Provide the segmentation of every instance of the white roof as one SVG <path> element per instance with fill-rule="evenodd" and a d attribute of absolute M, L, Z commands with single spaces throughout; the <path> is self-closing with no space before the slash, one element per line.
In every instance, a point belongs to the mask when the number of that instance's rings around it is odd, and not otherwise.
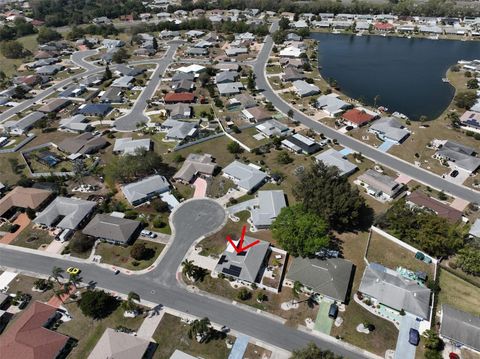
<path fill-rule="evenodd" d="M 187 66 L 183 66 L 177 69 L 177 71 L 187 73 L 196 73 L 201 71 L 205 69 L 205 67 L 200 65 L 194 64 Z"/>
<path fill-rule="evenodd" d="M 125 155 L 126 154 L 134 154 L 137 150 L 144 149 L 148 151 L 151 145 L 151 141 L 149 138 L 133 140 L 130 136 L 126 138 L 122 138 L 116 139 L 113 151 L 116 152 L 121 152 Z"/>

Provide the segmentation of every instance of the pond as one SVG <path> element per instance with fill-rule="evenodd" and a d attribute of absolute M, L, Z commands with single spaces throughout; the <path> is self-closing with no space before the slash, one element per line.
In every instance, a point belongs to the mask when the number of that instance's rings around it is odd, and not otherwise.
<path fill-rule="evenodd" d="M 390 112 L 398 111 L 416 120 L 423 115 L 430 119 L 438 117 L 448 106 L 454 95 L 454 88 L 449 84 L 442 81 L 449 67 L 453 65 L 459 60 L 471 60 L 480 58 L 480 42 L 444 40 L 416 39 L 376 36 L 362 36 L 322 33 L 312 33 L 311 38 L 318 40 L 319 44 L 318 58 L 322 76 L 326 79 L 331 78 L 336 80 L 342 92 L 350 97 L 362 100 L 369 105 L 375 104 L 387 107 Z"/>

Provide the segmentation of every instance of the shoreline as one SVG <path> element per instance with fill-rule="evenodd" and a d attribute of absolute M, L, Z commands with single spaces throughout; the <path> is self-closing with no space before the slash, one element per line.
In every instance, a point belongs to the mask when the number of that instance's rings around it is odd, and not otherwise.
<path fill-rule="evenodd" d="M 359 31 L 355 32 L 349 31 L 341 31 L 337 33 L 333 32 L 331 29 L 327 30 L 320 29 L 314 28 L 316 29 L 310 29 L 310 36 L 315 33 L 327 34 L 338 35 L 342 35 L 359 36 L 357 37 L 366 36 L 391 37 L 396 38 L 402 38 L 412 40 L 419 39 L 417 40 L 446 41 L 480 42 L 480 37 L 466 37 L 455 35 L 439 35 L 439 38 L 433 39 L 428 36 L 436 36 L 434 35 L 429 35 L 417 34 L 413 33 L 408 35 L 403 34 L 399 34 L 395 32 L 391 33 L 389 32 L 381 33 L 375 32 L 371 33 L 366 30 Z"/>

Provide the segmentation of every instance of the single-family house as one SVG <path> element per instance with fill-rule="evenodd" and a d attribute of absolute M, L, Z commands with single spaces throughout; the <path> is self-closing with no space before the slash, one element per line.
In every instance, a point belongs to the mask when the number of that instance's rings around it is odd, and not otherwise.
<path fill-rule="evenodd" d="M 233 83 L 237 81 L 238 76 L 238 72 L 230 71 L 223 71 L 216 74 L 215 78 L 215 82 L 216 84 L 229 83 Z"/>
<path fill-rule="evenodd" d="M 130 89 L 133 87 L 133 83 L 135 79 L 133 76 L 123 76 L 116 79 L 112 82 L 111 87 L 116 87 L 124 89 Z"/>
<path fill-rule="evenodd" d="M 35 210 L 42 208 L 48 201 L 52 194 L 50 190 L 39 189 L 31 187 L 25 187 L 17 186 L 0 199 L 0 218 L 9 218 L 19 209 L 25 209 L 29 208 Z"/>
<path fill-rule="evenodd" d="M 302 153 L 308 155 L 318 152 L 323 147 L 312 139 L 299 133 L 294 133 L 296 134 L 291 135 L 284 139 L 281 143 L 283 147 L 288 149 L 296 153 Z"/>
<path fill-rule="evenodd" d="M 190 47 L 186 50 L 186 54 L 190 56 L 205 56 L 209 54 L 208 48 L 202 47 Z"/>
<path fill-rule="evenodd" d="M 117 138 L 114 145 L 113 152 L 115 153 L 119 153 L 123 155 L 131 154 L 135 154 L 141 151 L 149 151 L 152 146 L 152 141 L 148 138 L 132 139 L 132 137 L 128 137 L 124 138 Z"/>
<path fill-rule="evenodd" d="M 230 82 L 228 83 L 217 83 L 217 87 L 218 91 L 221 96 L 229 96 L 237 94 L 239 94 L 244 87 L 242 83 L 240 82 Z"/>
<path fill-rule="evenodd" d="M 300 71 L 294 67 L 286 67 L 284 70 L 283 74 L 281 76 L 282 81 L 287 82 L 292 81 L 296 81 L 305 79 L 305 75 Z"/>
<path fill-rule="evenodd" d="M 121 40 L 111 39 L 104 39 L 102 42 L 102 46 L 108 49 L 110 49 L 122 47 L 125 45 L 125 42 Z"/>
<path fill-rule="evenodd" d="M 119 87 L 115 87 L 111 86 L 102 94 L 100 98 L 100 102 L 105 103 L 115 104 L 119 104 L 124 102 L 123 92 L 123 88 Z"/>
<path fill-rule="evenodd" d="M 195 84 L 192 80 L 186 79 L 182 79 L 177 81 L 172 82 L 171 86 L 172 90 L 176 93 L 190 92 L 194 90 L 195 86 Z"/>
<path fill-rule="evenodd" d="M 406 197 L 407 203 L 412 206 L 429 210 L 436 214 L 438 216 L 444 218 L 450 222 L 454 223 L 460 221 L 463 216 L 463 213 L 447 204 L 441 202 L 428 196 L 420 191 L 415 191 Z"/>
<path fill-rule="evenodd" d="M 357 128 L 367 124 L 375 119 L 377 115 L 365 109 L 358 108 L 354 108 L 349 110 L 342 114 L 342 118 L 346 126 L 352 126 L 353 128 Z"/>
<path fill-rule="evenodd" d="M 392 117 L 385 117 L 376 121 L 370 126 L 369 131 L 376 134 L 381 140 L 386 140 L 394 142 L 398 144 L 402 143 L 411 133 L 396 119 Z"/>
<path fill-rule="evenodd" d="M 170 140 L 183 140 L 197 136 L 198 132 L 198 122 L 186 121 L 181 121 L 170 118 L 164 121 L 161 125 L 161 130 L 166 132 L 165 139 Z"/>
<path fill-rule="evenodd" d="M 61 316 L 56 307 L 37 301 L 33 301 L 23 313 L 16 314 L 20 316 L 8 326 L 6 330 L 0 337 L 0 353 L 3 358 L 44 359 L 55 359 L 67 355 L 69 337 L 51 329 Z"/>
<path fill-rule="evenodd" d="M 81 84 L 75 84 L 68 87 L 58 95 L 61 98 L 75 98 L 80 96 L 87 91 L 87 87 Z"/>
<path fill-rule="evenodd" d="M 240 55 L 244 54 L 248 54 L 248 48 L 244 47 L 230 47 L 227 49 L 225 49 L 225 55 L 231 57 Z"/>
<path fill-rule="evenodd" d="M 265 181 L 267 179 L 267 175 L 262 171 L 251 165 L 247 165 L 242 163 L 238 161 L 234 161 L 227 166 L 223 169 L 223 175 L 228 178 L 229 178 L 240 188 L 248 192 L 252 191 L 257 188 L 261 186 Z"/>
<path fill-rule="evenodd" d="M 82 114 L 86 116 L 98 116 L 103 117 L 105 116 L 112 111 L 113 107 L 109 104 L 105 103 L 88 103 L 80 106 L 77 111 L 78 114 Z"/>
<path fill-rule="evenodd" d="M 118 75 L 123 76 L 130 76 L 135 77 L 145 72 L 146 70 L 145 68 L 126 66 L 128 65 L 118 64 L 115 69 L 115 73 Z"/>
<path fill-rule="evenodd" d="M 164 97 L 164 101 L 166 104 L 183 103 L 191 103 L 195 102 L 195 96 L 193 93 L 187 92 L 179 92 L 181 93 L 169 92 L 171 93 L 167 93 Z"/>
<path fill-rule="evenodd" d="M 169 118 L 177 120 L 180 119 L 187 119 L 191 117 L 192 115 L 192 109 L 189 105 L 181 103 L 176 103 L 178 104 L 171 105 L 167 105 L 166 108 L 169 114 Z"/>
<path fill-rule="evenodd" d="M 316 101 L 316 107 L 327 113 L 330 117 L 334 117 L 340 114 L 348 109 L 354 106 L 340 99 L 338 95 L 332 92 L 331 94 L 319 96 Z"/>
<path fill-rule="evenodd" d="M 138 236 L 141 229 L 141 222 L 107 214 L 96 214 L 92 219 L 85 227 L 82 231 L 83 234 L 114 244 L 127 245 L 133 242 Z"/>
<path fill-rule="evenodd" d="M 477 218 L 476 220 L 471 227 L 469 231 L 469 235 L 472 237 L 479 239 L 480 239 L 480 219 Z"/>
<path fill-rule="evenodd" d="M 123 359 L 141 359 L 147 357 L 147 353 L 153 354 L 155 347 L 149 340 L 136 336 L 109 328 L 107 328 L 96 344 L 87 359 L 104 359 L 108 358 Z"/>
<path fill-rule="evenodd" d="M 463 347 L 480 353 L 480 317 L 460 310 L 446 304 L 442 304 L 441 311 L 441 318 L 440 335 L 444 340 L 448 340 L 450 342 L 456 347 Z"/>
<path fill-rule="evenodd" d="M 292 46 L 288 46 L 281 50 L 280 49 L 279 55 L 280 57 L 291 58 L 298 58 L 305 52 L 304 50 L 297 47 Z"/>
<path fill-rule="evenodd" d="M 55 198 L 53 202 L 48 205 L 33 221 L 35 223 L 57 228 L 74 230 L 86 222 L 96 206 L 97 202 L 59 196 Z"/>
<path fill-rule="evenodd" d="M 480 112 L 468 111 L 467 111 L 460 117 L 460 121 L 462 125 L 463 126 L 471 128 L 475 130 L 480 130 Z"/>
<path fill-rule="evenodd" d="M 273 222 L 280 213 L 283 208 L 286 207 L 285 195 L 283 190 L 271 190 L 267 191 L 258 191 L 256 202 L 251 211 L 250 223 L 257 229 L 265 229 L 270 227 Z"/>
<path fill-rule="evenodd" d="M 364 186 L 369 194 L 375 197 L 381 197 L 390 200 L 396 197 L 403 189 L 403 185 L 395 181 L 396 180 L 387 175 L 383 174 L 371 169 L 369 169 L 358 177 L 357 180 L 362 186 Z"/>
<path fill-rule="evenodd" d="M 270 119 L 257 125 L 256 128 L 259 132 L 263 133 L 265 136 L 269 137 L 278 136 L 280 137 L 289 135 L 291 133 L 291 129 L 287 126 L 274 119 Z"/>
<path fill-rule="evenodd" d="M 358 167 L 346 159 L 344 155 L 334 149 L 328 149 L 315 156 L 315 160 L 323 162 L 327 167 L 337 167 L 340 176 L 347 176 L 351 174 L 356 171 Z"/>
<path fill-rule="evenodd" d="M 259 239 L 259 243 L 238 254 L 231 244 L 228 244 L 226 249 L 221 256 L 214 270 L 217 274 L 222 273 L 226 276 L 231 277 L 239 281 L 249 283 L 259 283 L 270 252 L 270 243 Z M 247 236 L 244 239 L 244 247 L 256 241 L 256 239 Z"/>
<path fill-rule="evenodd" d="M 170 185 L 165 177 L 158 175 L 154 175 L 138 181 L 125 185 L 121 187 L 122 192 L 127 200 L 131 205 L 137 206 L 154 198 L 164 193 L 169 191 Z"/>
<path fill-rule="evenodd" d="M 84 115 L 80 114 L 79 114 L 66 118 L 61 119 L 59 125 L 59 129 L 71 132 L 80 132 L 78 133 L 90 131 L 92 128 L 87 119 Z"/>
<path fill-rule="evenodd" d="M 292 83 L 294 90 L 299 97 L 304 97 L 316 95 L 320 93 L 320 89 L 315 85 L 309 83 L 303 80 L 297 80 Z"/>
<path fill-rule="evenodd" d="M 241 93 L 228 100 L 227 104 L 227 108 L 230 109 L 236 109 L 238 108 L 245 109 L 257 106 L 257 103 L 255 99 L 250 95 L 246 93 Z"/>
<path fill-rule="evenodd" d="M 476 171 L 480 166 L 480 158 L 476 157 L 477 151 L 476 149 L 457 143 L 453 141 L 445 141 L 437 150 L 435 154 L 436 157 L 450 162 L 450 164 L 459 169 L 472 173 Z"/>
<path fill-rule="evenodd" d="M 38 112 L 49 113 L 57 112 L 68 106 L 71 102 L 69 99 L 59 98 L 55 98 L 53 99 L 47 100 L 45 104 L 38 108 Z"/>
<path fill-rule="evenodd" d="M 378 303 L 398 311 L 402 310 L 419 318 L 429 320 L 430 316 L 430 289 L 420 284 L 415 280 L 409 279 L 405 277 L 400 273 L 394 270 L 385 267 L 377 263 L 370 263 L 365 270 L 358 291 L 365 296 Z"/>
<path fill-rule="evenodd" d="M 88 154 L 92 154 L 102 149 L 108 145 L 108 143 L 103 137 L 94 135 L 89 132 L 85 132 L 73 137 L 69 137 L 63 140 L 58 144 L 58 148 L 63 152 L 71 154 L 77 154 L 77 153 L 85 155 Z"/>
<path fill-rule="evenodd" d="M 286 274 L 285 282 L 293 285 L 296 281 L 300 282 L 306 291 L 327 297 L 329 299 L 343 303 L 347 301 L 351 285 L 354 265 L 350 261 L 340 258 L 309 258 L 295 257 Z"/>
<path fill-rule="evenodd" d="M 45 114 L 41 112 L 36 111 L 32 112 L 19 120 L 13 121 L 8 121 L 4 123 L 3 127 L 8 133 L 17 135 L 21 135 L 29 131 L 36 123 L 44 118 Z"/>
<path fill-rule="evenodd" d="M 242 116 L 247 120 L 254 123 L 263 121 L 267 120 L 271 118 L 271 114 L 265 109 L 264 108 L 259 106 L 254 106 L 256 107 L 251 107 L 243 109 L 241 112 L 242 112 Z"/>
<path fill-rule="evenodd" d="M 187 157 L 183 163 L 182 167 L 173 175 L 173 180 L 185 183 L 189 183 L 191 182 L 200 175 L 203 176 L 212 176 L 217 166 L 210 154 L 200 154 L 190 153 Z"/>

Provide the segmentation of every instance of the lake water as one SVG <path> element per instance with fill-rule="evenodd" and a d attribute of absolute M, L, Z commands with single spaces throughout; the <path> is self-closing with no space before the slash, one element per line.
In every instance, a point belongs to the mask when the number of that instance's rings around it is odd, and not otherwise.
<path fill-rule="evenodd" d="M 321 73 L 324 78 L 334 78 L 338 83 L 342 92 L 350 97 L 363 100 L 368 104 L 373 105 L 375 96 L 379 96 L 377 100 L 377 106 L 385 106 L 392 112 L 397 111 L 403 113 L 413 119 L 417 119 L 423 115 L 433 119 L 440 115 L 448 106 L 454 95 L 454 88 L 447 83 L 441 82 L 448 68 L 459 60 L 471 60 L 480 58 L 480 42 L 398 38 L 377 36 L 357 36 L 322 33 L 312 33 L 311 37 L 319 41 L 319 64 L 322 68 Z"/>

